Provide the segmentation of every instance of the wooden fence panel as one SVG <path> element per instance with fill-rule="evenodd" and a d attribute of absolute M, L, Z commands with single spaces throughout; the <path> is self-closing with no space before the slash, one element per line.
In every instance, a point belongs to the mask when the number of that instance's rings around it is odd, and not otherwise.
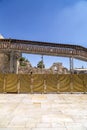
<path fill-rule="evenodd" d="M 56 93 L 61 92 L 59 93 L 66 92 L 82 92 L 86 93 L 87 91 L 87 74 L 60 74 L 62 75 L 56 74 L 34 74 L 30 75 L 26 74 L 0 74 L 0 93 L 6 92 L 13 93 L 17 92 L 20 93 L 34 93 L 32 92 L 37 93 Z"/>
<path fill-rule="evenodd" d="M 18 82 L 18 79 L 16 74 L 6 74 L 5 77 L 5 92 L 11 93 L 14 92 L 12 93 L 18 92 L 17 86 Z"/>
<path fill-rule="evenodd" d="M 32 92 L 34 92 L 43 93 L 44 91 L 44 75 L 41 74 L 37 75 L 39 74 L 35 74 L 33 75 L 32 76 L 32 80 L 31 78 L 32 84 Z"/>
<path fill-rule="evenodd" d="M 58 75 L 59 88 L 59 92 L 71 92 L 71 86 L 70 82 L 71 80 L 70 75 L 66 74 L 67 75 L 62 74 L 64 75 Z"/>
<path fill-rule="evenodd" d="M 46 91 L 47 93 L 52 92 L 57 92 L 57 75 L 55 74 L 50 74 L 46 75 Z"/>
<path fill-rule="evenodd" d="M 0 74 L 0 93 L 4 92 L 4 74 Z"/>
<path fill-rule="evenodd" d="M 81 74 L 77 75 L 74 74 L 73 77 L 73 92 L 84 92 L 85 88 L 84 83 L 84 75 Z"/>
<path fill-rule="evenodd" d="M 19 93 L 28 93 L 29 92 L 30 94 L 31 90 L 31 85 L 30 87 L 31 83 L 31 76 L 26 74 L 20 74 L 19 77 Z"/>

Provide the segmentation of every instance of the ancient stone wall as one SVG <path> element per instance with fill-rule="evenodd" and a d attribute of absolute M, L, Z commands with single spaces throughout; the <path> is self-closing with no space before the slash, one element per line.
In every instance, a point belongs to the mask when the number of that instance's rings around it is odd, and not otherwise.
<path fill-rule="evenodd" d="M 11 68 L 9 68 L 10 64 L 10 59 L 9 54 L 1 53 L 0 54 L 0 73 L 9 73 L 9 69 Z"/>

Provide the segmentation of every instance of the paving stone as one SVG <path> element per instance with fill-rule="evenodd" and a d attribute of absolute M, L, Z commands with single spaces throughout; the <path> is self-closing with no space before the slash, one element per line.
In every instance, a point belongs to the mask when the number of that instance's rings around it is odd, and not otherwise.
<path fill-rule="evenodd" d="M 48 128 L 42 127 L 44 128 L 34 128 L 31 130 L 68 130 L 65 128 Z"/>
<path fill-rule="evenodd" d="M 44 128 L 42 127 L 47 128 L 53 127 L 51 125 L 51 123 L 39 123 L 35 126 L 38 128 Z"/>
<path fill-rule="evenodd" d="M 87 95 L 85 94 L 0 94 L 0 130 L 87 130 Z"/>

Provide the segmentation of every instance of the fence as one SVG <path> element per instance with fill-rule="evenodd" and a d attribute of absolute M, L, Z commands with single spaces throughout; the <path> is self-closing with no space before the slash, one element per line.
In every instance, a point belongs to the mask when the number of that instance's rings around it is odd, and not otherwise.
<path fill-rule="evenodd" d="M 68 74 L 64 74 L 60 75 L 56 74 L 34 74 L 30 75 L 26 74 L 0 74 L 0 93 L 6 93 L 4 92 L 9 93 L 53 93 L 70 92 L 70 93 L 77 92 L 82 92 L 86 93 L 87 91 L 87 74 L 70 74 L 72 75 Z"/>

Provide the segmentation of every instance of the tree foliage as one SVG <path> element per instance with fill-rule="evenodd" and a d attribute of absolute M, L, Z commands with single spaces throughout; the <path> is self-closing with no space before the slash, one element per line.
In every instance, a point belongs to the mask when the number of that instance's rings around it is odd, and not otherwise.
<path fill-rule="evenodd" d="M 26 58 L 22 57 L 20 59 L 21 63 L 23 61 L 25 61 L 25 59 Z"/>
<path fill-rule="evenodd" d="M 37 67 L 40 68 L 45 68 L 45 66 L 42 60 L 38 62 Z"/>
<path fill-rule="evenodd" d="M 27 64 L 27 62 L 29 62 L 25 57 L 21 57 L 19 60 L 20 62 L 21 67 L 22 66 L 26 66 Z"/>

